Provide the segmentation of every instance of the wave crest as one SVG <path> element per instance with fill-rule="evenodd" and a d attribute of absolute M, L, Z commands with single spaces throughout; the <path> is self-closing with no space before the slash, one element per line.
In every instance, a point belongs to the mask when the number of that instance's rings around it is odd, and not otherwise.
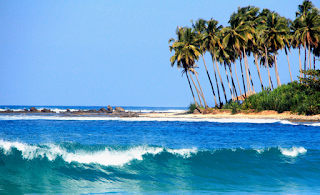
<path fill-rule="evenodd" d="M 308 150 L 303 147 L 293 147 L 288 149 L 286 148 L 280 148 L 281 153 L 286 156 L 295 157 L 296 157 L 300 154 L 303 154 L 307 152 L 307 151 Z"/>
<path fill-rule="evenodd" d="M 76 148 L 71 151 L 62 145 L 52 144 L 46 144 L 34 145 L 17 142 L 0 141 L 0 149 L 4 155 L 14 155 L 13 151 L 16 150 L 20 152 L 21 158 L 31 160 L 38 158 L 53 161 L 61 157 L 65 162 L 70 163 L 75 162 L 83 164 L 98 164 L 106 166 L 122 166 L 129 163 L 134 160 L 142 161 L 146 158 L 154 158 L 151 156 L 160 155 L 164 155 L 165 153 L 169 153 L 173 155 L 177 158 L 182 158 L 186 159 L 190 158 L 194 159 L 201 158 L 213 159 L 220 158 L 231 158 L 235 160 L 239 158 L 245 158 L 250 159 L 255 158 L 255 155 L 262 155 L 265 153 L 270 153 L 274 155 L 282 155 L 286 157 L 296 157 L 305 153 L 308 151 L 304 147 L 278 148 L 247 149 L 239 148 L 232 148 L 205 150 L 199 150 L 196 148 L 188 148 L 174 149 L 152 146 L 136 146 L 128 148 L 112 148 L 107 146 L 93 150 L 85 150 L 82 145 L 73 144 Z"/>

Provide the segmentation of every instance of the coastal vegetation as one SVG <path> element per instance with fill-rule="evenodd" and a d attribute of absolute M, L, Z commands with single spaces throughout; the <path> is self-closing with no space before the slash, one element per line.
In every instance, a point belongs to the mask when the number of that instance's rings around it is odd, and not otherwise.
<path fill-rule="evenodd" d="M 276 12 L 268 9 L 261 9 L 253 6 L 241 7 L 229 17 L 229 26 L 224 27 L 212 18 L 209 20 L 199 19 L 195 22 L 191 21 L 193 27 L 176 27 L 176 38 L 171 38 L 168 43 L 173 43 L 169 46 L 170 52 L 174 53 L 170 59 L 171 65 L 182 69 L 182 74 L 186 76 L 194 102 L 193 109 L 208 108 L 207 100 L 213 100 L 216 108 L 232 109 L 233 114 L 242 109 L 267 110 L 275 110 L 279 112 L 288 111 L 304 114 L 320 114 L 319 75 L 319 70 L 316 70 L 316 61 L 320 54 L 319 40 L 320 36 L 320 12 L 310 0 L 305 0 L 298 7 L 295 20 L 288 19 Z M 287 58 L 291 84 L 282 85 L 280 77 L 279 66 L 277 59 L 280 50 L 284 50 Z M 201 57 L 211 88 L 212 96 L 205 97 L 196 72 L 197 64 Z M 292 49 L 297 49 L 299 53 L 299 63 L 300 77 L 299 81 L 293 81 L 289 56 Z M 258 84 L 253 82 L 248 59 L 251 54 L 254 58 L 254 63 L 260 82 Z M 205 53 L 209 53 L 212 61 L 207 63 L 204 57 Z M 261 75 L 260 66 L 267 69 L 268 75 Z M 276 81 L 271 80 L 270 69 L 274 69 Z M 220 69 L 225 71 L 225 75 L 227 79 L 227 84 L 223 83 L 222 76 L 224 76 Z M 209 72 L 207 67 L 209 63 L 213 66 L 213 76 Z M 262 77 L 268 77 L 268 84 L 263 84 Z M 240 65 L 241 74 L 238 78 L 237 69 Z M 227 97 L 226 90 L 229 90 L 231 97 Z M 301 54 L 304 50 L 304 60 L 301 60 Z M 262 91 L 256 94 L 255 90 Z"/>
<path fill-rule="evenodd" d="M 257 94 L 251 96 L 245 99 L 242 104 L 234 101 L 229 102 L 222 107 L 226 109 L 231 109 L 233 114 L 234 114 L 242 110 L 251 110 L 255 111 L 270 110 L 274 110 L 280 113 L 287 111 L 294 113 L 310 115 L 315 114 L 320 114 L 320 70 L 310 70 L 302 72 L 309 76 L 305 78 L 300 78 L 300 82 L 295 81 L 277 88 L 272 91 L 268 89 L 264 90 Z"/>

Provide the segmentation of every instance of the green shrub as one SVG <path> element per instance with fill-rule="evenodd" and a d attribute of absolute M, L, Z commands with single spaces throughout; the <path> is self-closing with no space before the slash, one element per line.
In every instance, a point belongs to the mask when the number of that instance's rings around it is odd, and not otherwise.
<path fill-rule="evenodd" d="M 277 88 L 272 91 L 264 90 L 257 94 L 251 96 L 246 99 L 243 103 L 241 107 L 243 109 L 255 109 L 259 111 L 266 110 L 275 110 L 281 113 L 285 111 L 289 111 L 294 112 L 301 114 L 313 115 L 314 114 L 320 114 L 320 93 L 319 91 L 320 87 L 318 79 L 320 78 L 315 76 L 310 76 L 310 78 L 303 80 L 305 81 L 304 85 L 295 81 L 286 85 L 281 85 L 283 86 Z M 317 70 L 310 73 L 318 74 Z"/>
<path fill-rule="evenodd" d="M 223 105 L 222 109 L 231 109 L 231 113 L 234 114 L 238 113 L 238 112 L 241 108 L 241 106 L 239 102 L 237 101 L 228 100 L 230 101 L 228 102 L 224 105 Z"/>
<path fill-rule="evenodd" d="M 196 104 L 194 103 L 190 103 L 188 113 L 193 113 L 196 108 Z"/>

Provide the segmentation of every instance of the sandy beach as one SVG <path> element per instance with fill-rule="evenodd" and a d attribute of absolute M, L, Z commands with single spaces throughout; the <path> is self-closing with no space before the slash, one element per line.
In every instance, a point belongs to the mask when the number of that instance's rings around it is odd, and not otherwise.
<path fill-rule="evenodd" d="M 186 112 L 166 113 L 139 113 L 140 118 L 141 117 L 160 118 L 190 118 L 194 119 L 195 118 L 203 119 L 212 118 L 216 118 L 223 119 L 221 118 L 249 119 L 275 119 L 282 120 L 297 121 L 320 122 L 320 115 L 307 116 L 303 115 L 294 114 L 290 114 L 290 112 L 277 113 L 276 111 L 263 111 L 255 113 L 242 113 L 232 114 L 229 112 L 223 112 L 223 111 L 216 114 L 190 114 Z"/>

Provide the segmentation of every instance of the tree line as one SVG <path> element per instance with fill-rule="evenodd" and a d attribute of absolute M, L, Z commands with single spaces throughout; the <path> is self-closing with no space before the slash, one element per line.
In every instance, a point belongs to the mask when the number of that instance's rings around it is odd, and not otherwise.
<path fill-rule="evenodd" d="M 293 49 L 298 49 L 299 53 L 299 63 L 300 77 L 306 77 L 302 71 L 316 69 L 315 64 L 316 57 L 320 57 L 320 48 L 319 44 L 320 32 L 320 12 L 310 0 L 305 0 L 298 7 L 295 20 L 287 19 L 276 12 L 265 9 L 261 10 L 257 7 L 252 6 L 242 7 L 238 7 L 238 10 L 231 15 L 228 22 L 229 26 L 224 27 L 215 20 L 211 18 L 210 20 L 199 19 L 195 22 L 191 21 L 193 27 L 177 27 L 176 32 L 176 38 L 169 39 L 169 43 L 173 44 L 169 46 L 170 52 L 174 51 L 174 55 L 170 58 L 171 66 L 175 65 L 179 68 L 182 68 L 182 73 L 186 75 L 188 82 L 195 104 L 197 108 L 202 107 L 208 108 L 196 71 L 197 66 L 196 62 L 201 58 L 203 62 L 212 91 L 216 107 L 222 108 L 223 102 L 223 98 L 227 102 L 226 88 L 222 80 L 220 71 L 221 65 L 224 70 L 226 75 L 228 88 L 230 92 L 232 100 L 243 100 L 256 92 L 255 90 L 247 57 L 253 55 L 255 64 L 260 81 L 260 86 L 262 90 L 272 90 L 276 87 L 270 76 L 270 68 L 274 68 L 276 77 L 276 83 L 277 87 L 281 86 L 281 82 L 278 69 L 277 59 L 278 51 L 284 49 L 287 59 L 291 82 L 293 81 L 288 53 Z M 214 73 L 213 77 L 209 74 L 204 56 L 207 51 L 210 55 L 212 60 Z M 267 69 L 268 75 L 268 85 L 263 84 L 261 75 L 259 65 Z M 237 72 L 237 61 L 239 62 L 241 73 L 241 79 L 243 88 L 240 87 L 240 82 Z M 304 66 L 302 67 L 301 53 L 304 51 Z M 235 78 L 231 67 L 234 66 L 235 74 Z M 197 97 L 200 105 L 197 104 L 196 95 Z M 222 91 L 218 88 L 220 84 Z M 193 78 L 194 74 L 196 81 Z"/>

